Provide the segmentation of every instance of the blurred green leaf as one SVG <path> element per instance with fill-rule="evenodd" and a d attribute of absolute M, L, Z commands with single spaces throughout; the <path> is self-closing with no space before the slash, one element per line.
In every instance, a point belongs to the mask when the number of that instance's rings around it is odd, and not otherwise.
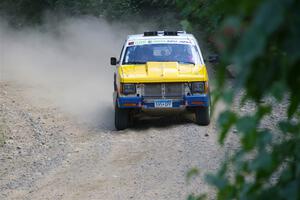
<path fill-rule="evenodd" d="M 291 102 L 288 109 L 288 117 L 290 118 L 294 115 L 298 108 L 300 102 L 299 102 L 300 100 L 298 95 L 296 95 L 298 96 L 295 95 L 291 96 Z"/>
<path fill-rule="evenodd" d="M 300 125 L 298 124 L 293 124 L 289 121 L 281 121 L 280 123 L 279 121 L 279 126 L 280 130 L 284 133 L 298 133 L 299 136 L 300 130 Z"/>
<path fill-rule="evenodd" d="M 227 180 L 221 177 L 216 176 L 212 175 L 207 175 L 206 178 L 207 182 L 213 185 L 219 189 L 222 189 L 228 186 L 228 184 L 229 184 Z"/>
<path fill-rule="evenodd" d="M 232 89 L 230 89 L 226 90 L 223 94 L 223 99 L 227 104 L 231 104 L 233 102 L 234 92 Z"/>
<path fill-rule="evenodd" d="M 240 117 L 236 122 L 236 127 L 239 132 L 245 133 L 252 132 L 256 130 L 257 121 L 255 117 L 251 116 L 243 116 L 245 117 Z"/>
<path fill-rule="evenodd" d="M 184 18 L 188 20 L 194 31 L 200 30 L 208 39 L 221 56 L 221 62 L 217 67 L 216 77 L 217 81 L 216 88 L 217 100 L 224 100 L 229 106 L 238 103 L 248 108 L 248 102 L 254 102 L 256 110 L 243 110 L 241 116 L 237 114 L 240 110 L 233 111 L 230 107 L 217 118 L 220 129 L 219 141 L 222 145 L 231 128 L 236 126 L 241 147 L 233 153 L 232 158 L 225 158 L 225 168 L 221 166 L 218 172 L 214 175 L 210 175 L 207 179 L 210 184 L 217 187 L 217 199 L 299 199 L 300 161 L 300 121 L 300 95 L 299 91 L 300 79 L 300 38 L 300 1 L 294 0 L 267 0 L 263 1 L 257 0 L 250 1 L 228 0 L 221 0 L 203 1 L 199 4 L 187 1 L 181 1 L 181 7 L 186 7 L 185 3 L 191 6 L 184 12 Z M 226 69 L 228 65 L 235 66 L 236 74 L 234 79 L 228 79 Z M 276 123 L 281 132 L 286 133 L 280 135 L 272 123 Z M 273 102 L 270 95 L 276 98 L 278 102 Z M 286 110 L 286 114 L 282 117 L 282 110 Z M 272 112 L 273 117 L 269 117 Z"/>
<path fill-rule="evenodd" d="M 261 119 L 266 115 L 271 113 L 272 109 L 273 108 L 269 105 L 259 105 L 257 111 L 256 115 L 257 119 L 255 120 L 259 120 Z"/>
<path fill-rule="evenodd" d="M 188 196 L 187 200 L 202 200 L 206 199 L 206 195 L 202 195 L 196 196 L 192 194 Z"/>
<path fill-rule="evenodd" d="M 283 83 L 281 82 L 276 82 L 275 84 L 274 82 L 272 89 L 271 87 L 271 92 L 274 97 L 279 101 L 281 101 L 283 99 L 283 95 L 282 95 L 285 91 L 285 87 Z"/>
<path fill-rule="evenodd" d="M 222 145 L 224 142 L 224 140 L 229 130 L 236 121 L 237 117 L 235 113 L 228 110 L 220 114 L 220 117 L 218 119 L 218 123 L 221 128 L 221 132 L 219 137 L 219 141 Z"/>
<path fill-rule="evenodd" d="M 199 171 L 198 168 L 193 168 L 189 170 L 186 176 L 186 179 L 188 183 L 192 177 L 199 175 Z"/>
<path fill-rule="evenodd" d="M 252 171 L 268 171 L 272 166 L 272 159 L 271 155 L 264 150 L 265 151 L 260 151 L 256 156 L 249 164 L 249 169 Z"/>
<path fill-rule="evenodd" d="M 266 145 L 270 145 L 272 141 L 272 133 L 270 133 L 270 131 L 266 129 L 265 130 L 259 131 L 258 130 L 257 136 L 259 137 L 258 144 L 257 142 L 258 148 L 259 150 L 263 150 L 269 146 Z"/>

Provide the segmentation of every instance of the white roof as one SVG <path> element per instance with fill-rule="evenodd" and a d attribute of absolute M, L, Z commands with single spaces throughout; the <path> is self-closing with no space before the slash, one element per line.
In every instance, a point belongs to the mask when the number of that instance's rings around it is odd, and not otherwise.
<path fill-rule="evenodd" d="M 133 42 L 132 45 L 141 45 L 149 42 L 154 43 L 187 43 L 194 44 L 197 42 L 192 34 L 186 34 L 185 32 L 181 33 L 178 33 L 178 35 L 167 36 L 158 32 L 159 34 L 155 36 L 144 36 L 144 34 L 129 35 L 127 39 L 127 45 L 128 45 L 132 42 Z"/>
<path fill-rule="evenodd" d="M 176 39 L 194 39 L 194 36 L 191 34 L 184 33 L 180 33 L 176 36 L 166 36 L 162 34 L 158 34 L 157 36 L 144 36 L 144 34 L 140 34 L 128 35 L 128 38 L 126 39 L 130 40 L 145 39 L 165 38 Z"/>

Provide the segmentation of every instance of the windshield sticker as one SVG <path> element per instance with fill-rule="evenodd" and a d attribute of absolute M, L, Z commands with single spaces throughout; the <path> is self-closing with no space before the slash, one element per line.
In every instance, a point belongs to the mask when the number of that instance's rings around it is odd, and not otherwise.
<path fill-rule="evenodd" d="M 173 44 L 191 44 L 191 41 L 187 40 L 183 40 L 169 39 L 154 39 L 150 40 L 149 39 L 145 40 L 134 40 L 128 41 L 128 46 L 138 45 L 155 44 L 160 44 L 165 43 L 170 44 L 168 43 Z"/>

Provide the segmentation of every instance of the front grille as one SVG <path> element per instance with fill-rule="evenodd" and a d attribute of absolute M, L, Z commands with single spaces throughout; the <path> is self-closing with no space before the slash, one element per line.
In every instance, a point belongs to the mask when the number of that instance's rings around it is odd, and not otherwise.
<path fill-rule="evenodd" d="M 145 84 L 144 87 L 144 97 L 161 97 L 162 95 L 162 84 Z"/>
<path fill-rule="evenodd" d="M 171 83 L 169 84 L 165 84 L 165 96 L 168 97 L 182 97 L 184 94 L 184 88 L 182 83 Z"/>
<path fill-rule="evenodd" d="M 178 99 L 182 99 L 182 98 L 184 94 L 184 84 L 182 83 L 160 83 L 158 84 L 144 84 L 144 90 L 143 97 L 147 99 L 152 99 L 156 98 L 161 99 L 165 98 Z"/>

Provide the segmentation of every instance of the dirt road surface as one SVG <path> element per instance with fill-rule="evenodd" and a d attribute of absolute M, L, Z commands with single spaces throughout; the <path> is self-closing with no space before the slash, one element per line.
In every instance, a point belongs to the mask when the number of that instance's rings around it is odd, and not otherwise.
<path fill-rule="evenodd" d="M 0 24 L 0 182 L 0 200 L 15 200 L 47 199 L 52 200 L 68 199 L 83 200 L 88 199 L 123 200 L 127 199 L 150 200 L 185 199 L 191 193 L 208 193 L 209 199 L 214 199 L 214 189 L 208 186 L 203 176 L 218 169 L 225 156 L 236 148 L 236 138 L 229 138 L 223 147 L 219 146 L 215 120 L 207 127 L 195 125 L 192 116 L 173 116 L 140 120 L 135 127 L 122 131 L 116 131 L 113 125 L 112 82 L 114 69 L 110 67 L 108 61 L 110 56 L 118 56 L 125 36 L 133 31 L 121 25 L 112 25 L 97 19 L 66 19 L 58 24 L 47 23 L 39 29 L 35 28 L 16 30 Z M 200 170 L 200 175 L 187 182 L 186 174 L 194 166 Z M 152 30 L 143 26 L 139 24 L 139 30 Z"/>
<path fill-rule="evenodd" d="M 185 199 L 188 194 L 207 192 L 210 198 L 214 198 L 214 190 L 205 183 L 204 175 L 217 169 L 225 154 L 224 152 L 233 150 L 235 141 L 230 139 L 223 148 L 218 145 L 216 127 L 214 120 L 210 126 L 204 127 L 193 124 L 191 116 L 177 116 L 151 119 L 139 121 L 139 125 L 124 131 L 115 131 L 112 124 L 103 124 L 100 120 L 97 125 L 82 122 L 76 118 L 71 117 L 44 99 L 35 100 L 39 97 L 28 96 L 28 90 L 35 90 L 15 83 L 2 81 L 0 92 L 0 106 L 1 127 L 5 136 L 5 141 L 0 150 L 0 199 L 150 199 Z M 186 173 L 193 167 L 198 167 L 201 174 L 187 183 L 186 179 Z M 113 122 L 113 110 L 112 105 L 108 108 L 111 114 L 106 116 Z"/>

